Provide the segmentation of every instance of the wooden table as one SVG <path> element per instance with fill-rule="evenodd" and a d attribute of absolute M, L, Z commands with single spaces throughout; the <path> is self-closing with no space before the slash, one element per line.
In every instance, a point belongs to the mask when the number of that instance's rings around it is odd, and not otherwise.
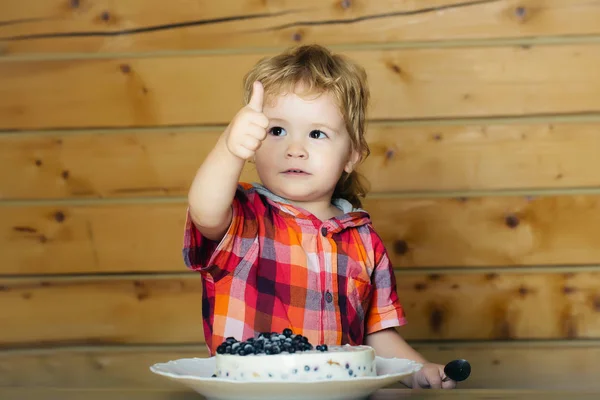
<path fill-rule="evenodd" d="M 500 400 L 504 399 L 513 400 L 517 399 L 530 400 L 556 400 L 571 399 L 576 400 L 583 399 L 596 400 L 600 399 L 600 392 L 547 391 L 482 389 L 428 390 L 390 389 L 381 389 L 372 396 L 368 400 L 387 400 L 398 399 L 415 400 L 419 399 L 426 400 Z M 201 400 L 204 398 L 193 391 L 177 390 L 143 389 L 57 389 L 35 388 L 0 388 L 0 399 L 5 400 L 129 400 Z"/>

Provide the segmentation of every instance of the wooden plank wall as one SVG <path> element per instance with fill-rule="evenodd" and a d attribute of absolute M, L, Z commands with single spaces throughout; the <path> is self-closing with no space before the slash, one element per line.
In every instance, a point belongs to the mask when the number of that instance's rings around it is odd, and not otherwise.
<path fill-rule="evenodd" d="M 122 0 L 3 0 L 0 4 L 0 322 L 0 386 L 169 386 L 147 370 L 151 363 L 206 354 L 202 339 L 200 277 L 185 270 L 180 254 L 186 191 L 194 172 L 241 103 L 241 75 L 257 60 L 291 45 L 317 41 L 354 58 L 368 69 L 373 95 L 368 138 L 373 154 L 362 167 L 373 188 L 366 205 L 389 249 L 410 323 L 400 332 L 431 360 L 442 363 L 459 356 L 470 359 L 474 374 L 462 387 L 600 388 L 595 378 L 600 372 L 600 158 L 600 2 L 587 0 L 379 0 L 305 0 L 300 8 L 298 1 Z M 243 179 L 256 179 L 255 171 L 248 167 Z"/>

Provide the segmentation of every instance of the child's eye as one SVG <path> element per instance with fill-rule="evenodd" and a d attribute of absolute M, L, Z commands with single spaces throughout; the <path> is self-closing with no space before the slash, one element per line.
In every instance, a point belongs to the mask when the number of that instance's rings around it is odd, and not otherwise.
<path fill-rule="evenodd" d="M 329 137 L 323 132 L 319 130 L 314 130 L 310 132 L 309 137 L 315 139 L 321 139 Z"/>
<path fill-rule="evenodd" d="M 286 133 L 285 129 L 284 129 L 280 127 L 274 127 L 269 130 L 269 133 L 275 136 L 284 136 Z"/>

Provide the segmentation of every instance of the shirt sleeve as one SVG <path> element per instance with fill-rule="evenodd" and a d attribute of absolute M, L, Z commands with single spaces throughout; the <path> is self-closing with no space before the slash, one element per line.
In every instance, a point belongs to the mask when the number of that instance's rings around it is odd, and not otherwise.
<path fill-rule="evenodd" d="M 218 242 L 210 240 L 202 235 L 193 222 L 188 208 L 186 212 L 183 246 L 183 257 L 186 267 L 191 270 L 211 275 L 215 282 L 233 272 L 250 250 L 258 244 L 257 235 L 258 230 L 255 210 L 251 201 L 247 195 L 245 184 L 239 184 L 232 203 L 232 220 L 223 238 Z"/>
<path fill-rule="evenodd" d="M 372 283 L 374 288 L 370 305 L 367 315 L 365 334 L 370 334 L 385 329 L 393 327 L 402 326 L 407 323 L 404 310 L 400 302 L 397 292 L 396 282 L 394 272 L 382 241 L 376 234 L 373 242 L 376 265 L 372 275 Z"/>

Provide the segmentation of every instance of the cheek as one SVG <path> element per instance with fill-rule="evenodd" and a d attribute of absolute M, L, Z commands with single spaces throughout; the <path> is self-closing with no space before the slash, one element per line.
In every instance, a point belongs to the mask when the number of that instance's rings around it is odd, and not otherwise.
<path fill-rule="evenodd" d="M 261 145 L 261 147 L 256 151 L 255 156 L 255 165 L 257 169 L 266 170 L 272 168 L 275 164 L 275 159 L 273 156 L 273 150 L 268 148 L 268 146 Z"/>

